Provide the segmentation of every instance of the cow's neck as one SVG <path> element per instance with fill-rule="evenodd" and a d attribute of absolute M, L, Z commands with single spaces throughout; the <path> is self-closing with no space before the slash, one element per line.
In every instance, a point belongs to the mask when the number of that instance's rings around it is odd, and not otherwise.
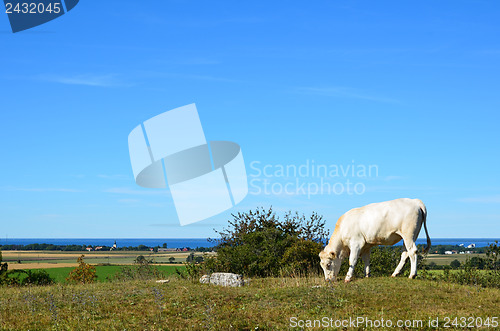
<path fill-rule="evenodd" d="M 337 257 L 341 256 L 344 250 L 344 245 L 340 237 L 341 236 L 335 236 L 330 239 L 330 241 L 328 245 L 328 251 L 333 252 L 334 252 Z"/>

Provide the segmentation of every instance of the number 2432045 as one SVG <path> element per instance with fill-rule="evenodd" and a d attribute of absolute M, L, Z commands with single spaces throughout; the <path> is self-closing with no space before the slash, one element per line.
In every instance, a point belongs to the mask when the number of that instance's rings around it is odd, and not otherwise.
<path fill-rule="evenodd" d="M 14 4 L 10 3 L 5 3 L 6 9 L 6 14 L 10 14 L 14 13 L 31 14 L 52 13 L 57 14 L 61 12 L 61 3 L 55 2 L 57 3 L 50 3 L 46 4 L 42 3 L 37 3 L 31 2 L 33 3 L 18 3 Z"/>

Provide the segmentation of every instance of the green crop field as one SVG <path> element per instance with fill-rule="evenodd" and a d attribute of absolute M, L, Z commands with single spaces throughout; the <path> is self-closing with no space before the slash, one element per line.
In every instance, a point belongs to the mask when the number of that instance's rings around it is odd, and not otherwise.
<path fill-rule="evenodd" d="M 123 266 L 96 266 L 97 281 L 104 282 L 108 281 L 108 279 L 113 277 Z M 65 283 L 70 271 L 74 269 L 73 267 L 63 267 L 61 268 L 53 268 L 43 269 L 54 279 L 56 283 Z M 163 265 L 155 266 L 157 269 L 167 275 L 175 274 L 175 269 L 185 270 L 185 266 L 180 264 L 177 266 L 165 266 Z M 36 270 L 41 270 L 39 269 L 33 269 Z"/>

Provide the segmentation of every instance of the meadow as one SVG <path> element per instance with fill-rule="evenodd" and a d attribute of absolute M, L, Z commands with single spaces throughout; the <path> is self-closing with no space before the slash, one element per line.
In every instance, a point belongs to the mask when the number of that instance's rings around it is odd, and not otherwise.
<path fill-rule="evenodd" d="M 145 252 L 85 252 L 5 251 L 3 257 L 9 260 L 9 270 L 12 266 L 46 270 L 56 284 L 44 286 L 3 287 L 0 296 L 0 330 L 48 329 L 89 330 L 122 330 L 126 329 L 157 330 L 224 330 L 228 329 L 255 330 L 302 329 L 310 327 L 354 329 L 362 330 L 400 328 L 409 330 L 445 328 L 458 329 L 482 327 L 497 328 L 500 315 L 500 289 L 446 282 L 439 277 L 427 276 L 444 274 L 443 270 L 422 271 L 419 279 L 411 280 L 404 277 L 393 278 L 387 277 L 358 278 L 350 283 L 326 283 L 322 276 L 272 278 L 252 278 L 249 285 L 239 288 L 228 288 L 200 284 L 197 276 L 190 280 L 185 272 L 181 278 L 176 272 L 186 270 L 183 263 L 189 254 L 184 252 L 153 253 Z M 154 279 L 142 280 L 113 277 L 124 267 L 132 264 L 139 254 L 154 260 L 155 266 L 169 282 L 164 284 L 156 283 Z M 97 283 L 85 284 L 70 284 L 65 280 L 74 266 L 66 266 L 84 253 L 85 261 L 96 266 Z M 427 256 L 427 262 L 446 265 L 456 258 L 467 259 L 467 255 L 434 255 Z M 169 263 L 171 257 L 175 257 L 176 264 Z"/>
<path fill-rule="evenodd" d="M 172 265 L 169 258 L 174 258 L 175 264 L 182 265 L 191 252 L 152 253 L 148 251 L 98 251 L 84 252 L 66 251 L 2 251 L 3 261 L 9 263 L 9 270 L 22 269 L 42 269 L 66 267 L 75 267 L 77 258 L 83 254 L 86 262 L 95 265 L 103 264 L 110 265 L 132 265 L 139 254 L 145 256 L 148 260 L 152 259 L 157 264 Z M 204 253 L 195 253 L 195 256 L 202 256 Z"/>
<path fill-rule="evenodd" d="M 326 323 L 334 329 L 336 323 L 350 323 L 348 329 L 370 330 L 383 320 L 384 325 L 406 323 L 406 329 L 437 329 L 428 325 L 432 321 L 437 321 L 442 329 L 448 321 L 448 327 L 460 329 L 461 317 L 468 323 L 472 322 L 492 325 L 499 318 L 500 290 L 416 279 L 380 277 L 365 279 L 358 279 L 351 283 L 326 284 L 321 277 L 293 278 L 259 278 L 251 280 L 250 285 L 239 288 L 228 288 L 202 284 L 171 275 L 169 283 L 159 284 L 154 281 L 120 281 L 79 285 L 60 284 L 42 287 L 3 288 L 0 294 L 0 324 L 3 329 L 24 329 L 119 330 L 130 329 L 153 330 L 225 330 L 229 329 L 254 330 L 273 330 L 305 327 L 309 323 Z"/>
<path fill-rule="evenodd" d="M 112 280 L 115 275 L 120 271 L 123 266 L 113 265 L 109 266 L 105 265 L 103 266 L 97 265 L 99 266 L 95 266 L 96 270 L 97 280 L 99 282 L 106 282 Z M 67 283 L 66 279 L 73 268 L 74 267 L 63 267 L 59 268 L 46 268 L 44 269 L 56 283 Z M 172 275 L 176 273 L 176 269 L 181 271 L 185 270 L 185 266 L 180 264 L 181 265 L 163 265 L 155 266 L 162 274 L 167 275 Z M 41 270 L 39 269 L 31 269 L 34 270 Z"/>

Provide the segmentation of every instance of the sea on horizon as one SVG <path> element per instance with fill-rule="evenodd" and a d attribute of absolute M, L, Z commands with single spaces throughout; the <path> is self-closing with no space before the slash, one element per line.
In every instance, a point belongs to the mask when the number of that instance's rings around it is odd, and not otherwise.
<path fill-rule="evenodd" d="M 217 244 L 208 240 L 208 238 L 115 238 L 26 238 L 2 238 L 0 241 L 0 246 L 5 245 L 51 244 L 58 245 L 112 246 L 116 240 L 117 247 L 136 247 L 140 245 L 144 245 L 150 247 L 162 246 L 165 242 L 168 248 L 181 248 L 188 247 L 192 248 L 201 247 L 212 247 Z M 467 246 L 474 243 L 476 247 L 484 247 L 496 241 L 500 242 L 500 238 L 431 238 L 432 245 L 462 245 Z M 426 238 L 418 238 L 416 244 L 426 244 Z M 402 245 L 401 241 L 395 245 Z"/>

